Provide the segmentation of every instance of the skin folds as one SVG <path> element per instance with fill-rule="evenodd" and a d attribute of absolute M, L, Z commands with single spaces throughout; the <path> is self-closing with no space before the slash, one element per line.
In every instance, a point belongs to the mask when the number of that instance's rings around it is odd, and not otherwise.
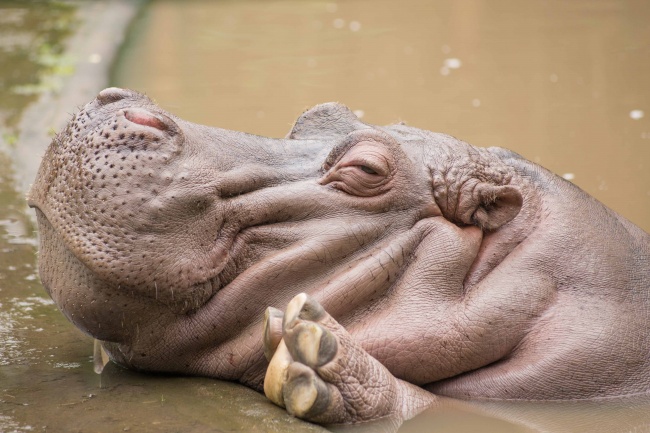
<path fill-rule="evenodd" d="M 193 124 L 164 111 L 145 96 L 129 90 L 109 88 L 80 110 L 50 145 L 28 198 L 37 215 L 40 235 L 40 271 L 42 282 L 63 313 L 79 328 L 98 339 L 115 362 L 134 369 L 200 375 L 237 381 L 260 390 L 295 415 L 318 423 L 357 422 L 394 414 L 405 415 L 433 402 L 436 394 L 462 398 L 536 399 L 580 399 L 645 393 L 650 389 L 650 268 L 650 236 L 570 183 L 504 148 L 477 148 L 452 137 L 402 125 L 381 127 L 364 124 L 342 104 L 322 104 L 302 113 L 285 139 L 274 139 Z"/>

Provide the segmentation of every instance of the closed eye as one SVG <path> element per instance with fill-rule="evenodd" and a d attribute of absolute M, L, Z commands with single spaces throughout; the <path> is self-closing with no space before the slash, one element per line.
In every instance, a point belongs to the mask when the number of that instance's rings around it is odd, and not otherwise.
<path fill-rule="evenodd" d="M 364 165 L 359 165 L 358 167 L 364 172 L 368 174 L 375 175 L 379 174 L 376 171 L 369 167 Z"/>
<path fill-rule="evenodd" d="M 362 141 L 349 149 L 334 166 L 329 170 L 321 181 L 322 185 L 329 185 L 334 188 L 352 195 L 363 197 L 377 196 L 386 192 L 390 189 L 389 185 L 392 178 L 392 157 L 385 147 L 375 141 Z"/>

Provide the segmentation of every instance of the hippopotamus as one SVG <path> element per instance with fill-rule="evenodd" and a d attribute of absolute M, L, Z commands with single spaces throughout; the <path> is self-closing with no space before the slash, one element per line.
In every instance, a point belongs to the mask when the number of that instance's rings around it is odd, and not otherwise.
<path fill-rule="evenodd" d="M 302 113 L 285 138 L 275 139 L 191 123 L 168 113 L 140 92 L 109 87 L 76 113 L 47 149 L 27 201 L 36 212 L 40 237 L 39 272 L 44 287 L 67 318 L 81 330 L 99 340 L 114 363 L 138 370 L 204 376 L 238 382 L 265 392 L 271 400 L 299 418 L 319 423 L 354 423 L 396 414 L 405 416 L 446 396 L 467 399 L 588 399 L 646 393 L 650 390 L 650 236 L 570 182 L 502 147 L 478 148 L 452 137 L 404 125 L 375 126 L 362 121 L 342 103 L 324 103 Z"/>

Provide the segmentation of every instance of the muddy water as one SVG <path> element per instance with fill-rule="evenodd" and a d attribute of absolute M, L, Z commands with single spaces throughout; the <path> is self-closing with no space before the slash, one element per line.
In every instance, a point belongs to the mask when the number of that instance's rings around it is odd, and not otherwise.
<path fill-rule="evenodd" d="M 186 2 L 154 1 L 142 17 L 114 74 L 116 84 L 145 91 L 170 111 L 196 122 L 272 136 L 286 135 L 292 121 L 304 108 L 326 101 L 340 101 L 363 114 L 364 120 L 381 125 L 403 120 L 411 125 L 452 134 L 478 146 L 501 146 L 509 148 L 567 178 L 648 231 L 650 227 L 650 79 L 650 3 L 642 1 L 550 1 L 524 2 L 513 0 L 491 2 L 357 0 L 336 2 L 264 1 Z"/>
<path fill-rule="evenodd" d="M 650 3 L 609 1 L 537 2 L 369 1 L 336 2 L 280 1 L 152 1 L 133 26 L 128 45 L 114 71 L 112 84 L 144 90 L 169 110 L 192 121 L 273 136 L 284 136 L 294 118 L 306 107 L 335 99 L 347 104 L 367 121 L 380 124 L 404 120 L 415 126 L 450 133 L 479 146 L 506 146 L 566 177 L 642 227 L 650 231 L 650 39 Z M 20 115 L 39 93 L 56 87 L 69 66 L 62 45 L 75 26 L 75 7 L 57 2 L 0 1 L 0 330 L 0 433 L 36 431 L 109 432 L 121 431 L 192 432 L 223 431 L 320 431 L 317 427 L 290 419 L 258 394 L 237 385 L 200 378 L 176 378 L 127 372 L 109 364 L 100 376 L 92 371 L 92 340 L 72 327 L 51 302 L 36 278 L 36 230 L 23 201 L 22 173 L 15 171 L 12 150 L 24 145 L 17 141 Z M 401 432 L 650 432 L 650 400 L 643 397 L 597 402 L 506 403 L 466 403 L 442 399 L 440 405 L 401 425 Z M 345 431 L 387 431 L 396 424 L 387 422 Z"/>

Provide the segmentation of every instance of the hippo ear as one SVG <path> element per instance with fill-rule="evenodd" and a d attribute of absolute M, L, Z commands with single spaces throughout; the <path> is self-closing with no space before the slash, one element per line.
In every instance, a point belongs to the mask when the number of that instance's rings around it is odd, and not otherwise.
<path fill-rule="evenodd" d="M 518 188 L 510 185 L 500 185 L 500 186 L 484 183 L 477 185 L 472 195 L 473 211 L 463 219 L 466 224 L 474 224 L 483 229 L 493 231 L 515 218 L 518 214 L 524 201 Z"/>
<path fill-rule="evenodd" d="M 304 112 L 296 121 L 287 137 L 291 139 L 318 139 L 344 137 L 354 130 L 368 127 L 347 107 L 342 104 L 332 102 L 318 105 Z"/>

